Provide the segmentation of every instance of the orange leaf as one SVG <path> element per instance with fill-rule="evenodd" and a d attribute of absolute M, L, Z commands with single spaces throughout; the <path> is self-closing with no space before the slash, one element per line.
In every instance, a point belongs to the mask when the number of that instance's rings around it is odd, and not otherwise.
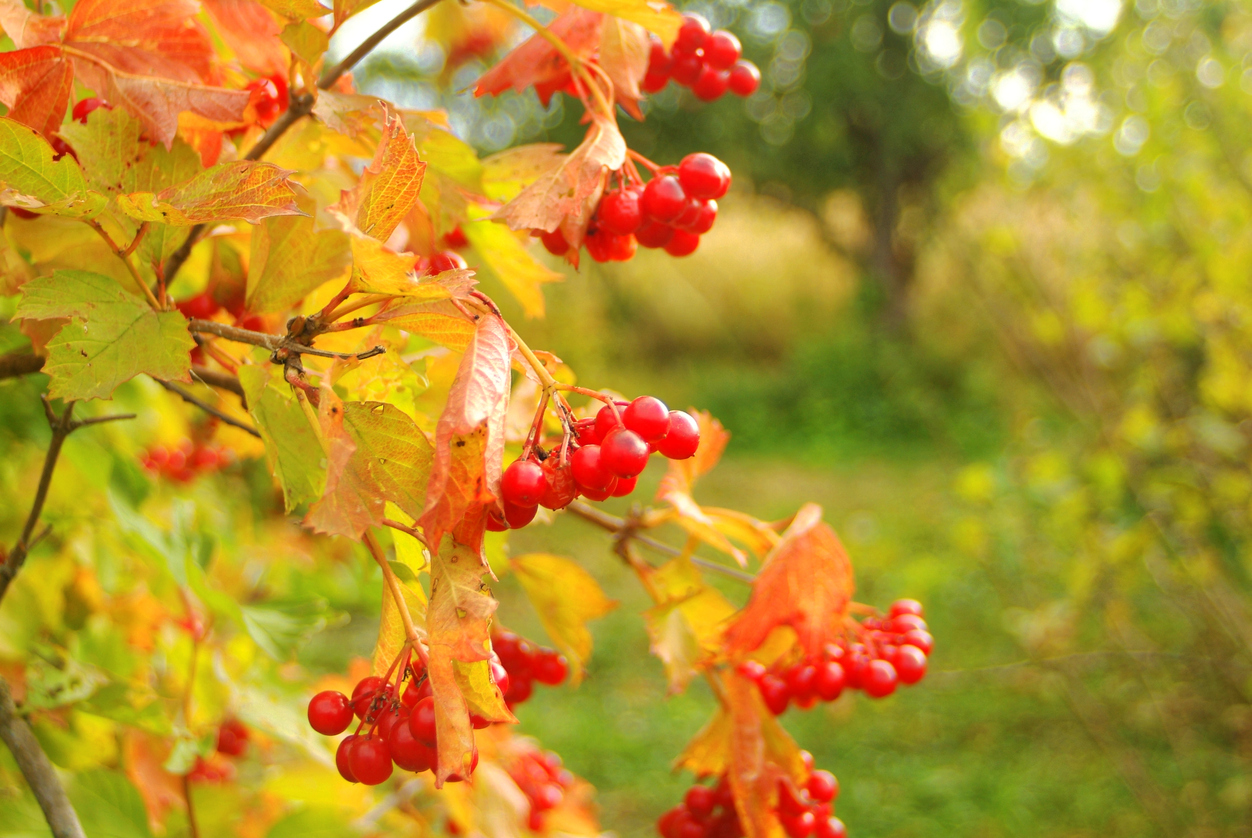
<path fill-rule="evenodd" d="M 404 304 L 387 310 L 376 318 L 376 322 L 387 322 L 394 326 L 456 350 L 465 350 L 476 331 L 474 323 L 455 305 L 449 300 L 440 300 L 435 302 Z"/>
<path fill-rule="evenodd" d="M 805 771 L 798 747 L 765 706 L 754 683 L 732 672 L 723 680 L 726 700 L 732 720 L 729 779 L 740 820 L 747 838 L 781 838 L 782 832 L 776 813 L 778 782 L 787 777 L 794 782 L 801 781 Z"/>
<path fill-rule="evenodd" d="M 532 86 L 544 84 L 567 78 L 570 71 L 569 65 L 547 39 L 536 32 L 477 80 L 475 96 L 497 95 L 509 89 L 521 92 Z M 560 38 L 573 53 L 581 58 L 590 58 L 600 46 L 602 14 L 574 6 L 553 20 L 547 28 L 550 33 Z"/>
<path fill-rule="evenodd" d="M 27 9 L 21 0 L 0 0 L 0 28 L 14 43 L 18 50 L 40 45 L 54 43 L 60 40 L 60 34 L 65 25 L 65 16 L 44 16 L 36 14 Z"/>
<path fill-rule="evenodd" d="M 268 163 L 243 160 L 218 165 L 202 172 L 189 180 L 156 193 L 139 192 L 118 196 L 118 204 L 126 214 L 139 220 L 178 226 L 185 226 L 236 219 L 242 219 L 254 224 L 267 217 L 304 214 L 295 203 L 296 194 L 289 179 L 291 172 Z"/>
<path fill-rule="evenodd" d="M 192 0 L 78 0 L 69 15 L 64 43 L 124 73 L 138 74 L 185 82 L 210 82 L 214 52 L 211 41 L 203 26 L 194 19 L 200 5 Z"/>
<path fill-rule="evenodd" d="M 604 18 L 599 59 L 599 63 L 613 83 L 616 102 L 638 120 L 644 119 L 637 103 L 643 98 L 639 85 L 646 74 L 650 56 L 651 43 L 648 33 L 642 26 L 607 14 Z"/>
<path fill-rule="evenodd" d="M 358 230 L 381 242 L 386 242 L 417 201 L 426 166 L 419 158 L 414 142 L 398 116 L 389 115 L 373 161 L 362 173 L 360 180 L 351 191 L 342 191 L 340 201 L 330 209 L 353 221 Z"/>
<path fill-rule="evenodd" d="M 273 14 L 264 6 L 254 0 L 203 0 L 203 5 L 217 25 L 216 30 L 243 66 L 263 75 L 280 73 L 286 76 L 291 54 L 279 39 L 282 26 Z"/>
<path fill-rule="evenodd" d="M 73 67 L 57 46 L 44 45 L 0 54 L 0 100 L 9 108 L 8 117 L 31 127 L 47 136 L 51 136 L 59 127 L 64 117 L 72 90 L 74 74 Z"/>
<path fill-rule="evenodd" d="M 766 558 L 748 603 L 726 631 L 727 652 L 746 654 L 760 647 L 776 627 L 788 625 L 796 632 L 798 644 L 814 659 L 840 627 L 855 587 L 850 559 L 833 529 L 821 521 L 821 507 L 809 503 L 799 511 L 775 548 Z"/>

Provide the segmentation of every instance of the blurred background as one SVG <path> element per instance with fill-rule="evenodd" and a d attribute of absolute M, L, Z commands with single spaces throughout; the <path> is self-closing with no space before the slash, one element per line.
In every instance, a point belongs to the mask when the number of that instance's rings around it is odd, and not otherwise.
<path fill-rule="evenodd" d="M 701 501 L 781 518 L 808 498 L 820 502 L 852 552 L 861 601 L 883 606 L 899 595 L 921 598 L 938 642 L 930 678 L 880 703 L 855 695 L 783 722 L 844 784 L 838 812 L 858 836 L 1252 835 L 1252 706 L 1249 421 L 1252 417 L 1252 143 L 1252 9 L 1245 3 L 1192 0 L 941 0 L 924 4 L 875 0 L 691 3 L 686 7 L 737 33 L 765 78 L 754 97 L 702 104 L 673 84 L 649 102 L 644 123 L 622 122 L 630 145 L 663 165 L 700 150 L 727 160 L 736 178 L 714 230 L 686 260 L 647 250 L 625 265 L 590 265 L 547 288 L 548 318 L 519 326 L 530 342 L 558 353 L 584 382 L 710 409 L 734 435 L 724 462 L 701 487 Z M 691 780 L 670 775 L 667 763 L 706 717 L 710 698 L 700 692 L 665 700 L 663 675 L 636 615 L 647 605 L 596 533 L 571 520 L 514 535 L 511 550 L 548 549 L 584 560 L 623 605 L 598 625 L 590 679 L 576 691 L 550 692 L 520 708 L 524 725 L 599 787 L 605 827 L 642 838 Z M 423 24 L 440 37 L 405 41 L 357 73 L 358 84 L 416 107 L 449 107 L 456 130 L 486 153 L 526 139 L 578 142 L 577 108 L 542 108 L 532 94 L 481 101 L 460 94 L 496 54 L 464 9 L 444 4 Z M 504 616 L 521 630 L 543 636 L 513 582 L 503 580 Z"/>

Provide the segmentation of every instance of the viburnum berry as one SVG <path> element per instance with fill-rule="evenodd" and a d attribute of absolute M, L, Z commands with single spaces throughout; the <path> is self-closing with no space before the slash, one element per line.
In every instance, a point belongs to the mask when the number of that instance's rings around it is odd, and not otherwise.
<path fill-rule="evenodd" d="M 622 235 L 613 237 L 610 243 L 610 260 L 624 262 L 632 259 L 637 251 L 637 241 L 633 235 Z"/>
<path fill-rule="evenodd" d="M 716 199 L 724 196 L 731 184 L 731 172 L 724 163 L 712 155 L 702 152 L 686 155 L 680 163 L 678 169 L 678 178 L 685 194 L 700 199 Z"/>
<path fill-rule="evenodd" d="M 433 768 L 437 757 L 431 748 L 414 737 L 409 724 L 393 724 L 386 741 L 392 759 L 400 769 L 415 772 L 420 772 Z"/>
<path fill-rule="evenodd" d="M 537 505 L 547 485 L 542 466 L 533 460 L 519 460 L 514 461 L 504 472 L 501 481 L 501 490 L 504 501 L 522 507 L 533 507 Z"/>
<path fill-rule="evenodd" d="M 671 411 L 669 415 L 669 425 L 667 433 L 658 446 L 658 451 L 667 458 L 677 460 L 686 459 L 694 455 L 699 445 L 699 426 L 695 419 L 689 414 L 684 411 Z"/>
<path fill-rule="evenodd" d="M 552 254 L 556 256 L 561 256 L 567 253 L 570 247 L 563 234 L 560 229 L 549 232 L 541 232 L 540 237 L 541 241 L 546 249 Z"/>
<path fill-rule="evenodd" d="M 329 736 L 337 735 L 345 731 L 351 723 L 353 716 L 353 710 L 348 698 L 342 693 L 331 689 L 319 693 L 310 700 L 308 708 L 308 718 L 310 726 L 318 733 Z"/>
<path fill-rule="evenodd" d="M 381 677 L 369 676 L 360 680 L 354 689 L 351 700 L 353 711 L 359 719 L 365 720 L 380 692 L 387 688 L 387 684 Z"/>
<path fill-rule="evenodd" d="M 729 70 L 739 60 L 742 50 L 739 39 L 731 32 L 724 30 L 717 30 L 709 35 L 705 40 L 703 47 L 705 60 L 710 67 L 720 70 Z"/>
<path fill-rule="evenodd" d="M 663 248 L 673 236 L 674 228 L 667 224 L 650 219 L 646 219 L 634 235 L 639 245 L 649 248 Z"/>
<path fill-rule="evenodd" d="M 913 599 L 901 599 L 893 602 L 889 608 L 888 613 L 888 617 L 896 617 L 905 614 L 910 614 L 919 617 L 923 617 L 923 607 L 921 603 Z"/>
<path fill-rule="evenodd" d="M 543 465 L 547 486 L 540 500 L 540 505 L 553 511 L 563 509 L 573 501 L 577 494 L 577 487 L 575 483 L 570 465 L 560 466 L 557 456 L 549 456 Z"/>
<path fill-rule="evenodd" d="M 842 666 L 838 661 L 827 661 L 817 667 L 816 675 L 814 679 L 814 687 L 817 694 L 822 700 L 828 702 L 836 700 L 841 694 L 845 685 L 845 674 Z"/>
<path fill-rule="evenodd" d="M 505 502 L 504 507 L 504 518 L 510 529 L 519 529 L 530 523 L 535 517 L 537 513 L 537 505 L 527 506 L 521 506 Z"/>
<path fill-rule="evenodd" d="M 570 459 L 571 471 L 575 482 L 581 490 L 604 491 L 608 488 L 613 476 L 602 461 L 600 445 L 588 445 L 580 448 L 574 452 Z"/>
<path fill-rule="evenodd" d="M 632 188 L 610 192 L 602 198 L 596 213 L 597 221 L 600 227 L 616 235 L 623 236 L 633 235 L 642 222 L 642 212 L 640 206 L 641 189 Z"/>
<path fill-rule="evenodd" d="M 469 243 L 465 234 L 460 225 L 457 225 L 442 237 L 441 242 L 445 249 L 459 250 L 467 247 Z"/>
<path fill-rule="evenodd" d="M 593 260 L 600 263 L 613 261 L 614 247 L 616 236 L 606 230 L 596 228 L 589 230 L 584 238 L 583 245 Z"/>
<path fill-rule="evenodd" d="M 703 785 L 695 785 L 688 790 L 684 798 L 684 802 L 688 810 L 698 817 L 704 817 L 711 814 L 717 803 L 717 796 L 713 789 Z"/>
<path fill-rule="evenodd" d="M 675 229 L 669 240 L 664 246 L 665 251 L 672 256 L 681 257 L 689 255 L 697 249 L 700 239 L 699 235 L 682 229 Z"/>
<path fill-rule="evenodd" d="M 613 430 L 622 425 L 621 417 L 628 406 L 628 402 L 617 401 L 615 410 L 613 405 L 606 404 L 600 408 L 595 417 L 594 424 L 595 433 L 598 438 L 597 442 L 601 441 Z"/>
<path fill-rule="evenodd" d="M 342 739 L 338 746 L 335 759 L 337 769 L 343 779 L 351 783 L 359 782 L 351 768 L 351 754 L 360 738 L 354 733 Z"/>
<path fill-rule="evenodd" d="M 899 646 L 891 661 L 897 673 L 900 682 L 906 684 L 915 684 L 924 677 L 927 667 L 927 657 L 924 651 L 912 645 Z"/>
<path fill-rule="evenodd" d="M 706 18 L 697 13 L 683 13 L 683 21 L 673 45 L 673 52 L 692 54 L 704 47 L 710 32 L 710 27 Z"/>
<path fill-rule="evenodd" d="M 672 66 L 672 60 L 661 41 L 654 39 L 650 41 L 649 63 L 647 69 L 647 74 L 668 77 Z"/>
<path fill-rule="evenodd" d="M 604 439 L 600 446 L 600 462 L 607 471 L 619 478 L 634 478 L 645 469 L 650 451 L 646 442 L 635 432 L 626 428 L 617 428 L 610 432 Z"/>
<path fill-rule="evenodd" d="M 775 715 L 780 715 L 786 710 L 790 700 L 790 693 L 786 682 L 776 676 L 767 674 L 759 681 L 758 686 L 762 697 L 768 709 Z"/>
<path fill-rule="evenodd" d="M 409 717 L 409 726 L 414 738 L 432 747 L 436 741 L 436 717 L 433 697 L 427 697 L 419 701 L 414 707 Z"/>
<path fill-rule="evenodd" d="M 767 670 L 765 666 L 759 662 L 754 660 L 748 660 L 742 662 L 736 667 L 736 671 L 741 675 L 751 681 L 757 682 L 766 674 Z"/>
<path fill-rule="evenodd" d="M 356 780 L 366 785 L 378 785 L 390 777 L 393 770 L 392 758 L 385 741 L 377 736 L 369 736 L 356 740 L 349 755 L 349 767 Z"/>
<path fill-rule="evenodd" d="M 223 721 L 219 727 L 216 750 L 224 755 L 236 757 L 241 756 L 246 752 L 249 736 L 247 727 L 237 719 L 231 718 Z"/>
<path fill-rule="evenodd" d="M 462 270 L 467 268 L 467 264 L 464 258 L 459 254 L 454 251 L 446 250 L 435 254 L 430 259 L 430 265 L 428 272 L 433 275 L 445 272 L 451 270 Z"/>
<path fill-rule="evenodd" d="M 838 780 L 831 772 L 823 770 L 816 770 L 810 775 L 805 787 L 810 797 L 820 803 L 829 803 L 837 798 L 839 789 Z"/>
<path fill-rule="evenodd" d="M 112 105 L 105 100 L 97 97 L 87 97 L 76 102 L 72 109 L 71 114 L 72 119 L 82 124 L 86 124 L 88 115 L 98 109 L 102 107 L 108 110 L 112 110 Z"/>
<path fill-rule="evenodd" d="M 568 664 L 564 656 L 552 650 L 545 650 L 537 654 L 534 659 L 533 670 L 533 678 L 540 683 L 551 686 L 560 685 L 568 675 Z"/>
<path fill-rule="evenodd" d="M 706 102 L 712 102 L 722 97 L 729 88 L 729 72 L 725 70 L 720 70 L 705 64 L 696 79 L 691 85 L 691 89 L 694 95 L 699 99 Z"/>
<path fill-rule="evenodd" d="M 832 816 L 826 819 L 819 820 L 815 828 L 814 834 L 815 838 L 846 838 L 847 834 L 846 828 L 842 821 L 836 817 Z"/>
<path fill-rule="evenodd" d="M 876 698 L 886 697 L 895 691 L 898 681 L 897 672 L 889 661 L 875 659 L 870 662 L 862 679 L 862 689 L 869 695 Z"/>
<path fill-rule="evenodd" d="M 780 822 L 789 838 L 808 838 L 813 832 L 816 825 L 816 819 L 811 811 L 806 810 L 795 815 L 784 815 L 780 818 Z"/>
<path fill-rule="evenodd" d="M 176 302 L 175 307 L 189 319 L 209 319 L 221 308 L 211 293 L 206 291 L 187 299 Z"/>
<path fill-rule="evenodd" d="M 654 178 L 645 185 L 640 201 L 641 210 L 651 219 L 665 223 L 671 222 L 680 215 L 685 207 L 686 195 L 678 178 L 672 175 L 663 175 Z"/>
<path fill-rule="evenodd" d="M 287 109 L 289 96 L 286 77 L 276 74 L 269 77 L 251 80 L 244 88 L 251 94 L 250 102 L 256 115 L 258 124 L 266 126 L 274 122 L 281 113 Z"/>
<path fill-rule="evenodd" d="M 922 652 L 928 656 L 933 650 L 934 641 L 932 636 L 928 631 L 910 630 L 903 635 L 902 642 L 909 645 L 919 648 Z"/>
<path fill-rule="evenodd" d="M 741 59 L 731 68 L 728 83 L 729 88 L 732 92 L 741 97 L 751 96 L 759 88 L 761 79 L 760 70 L 752 63 Z"/>
<path fill-rule="evenodd" d="M 611 497 L 616 490 L 619 480 L 616 476 L 611 476 L 610 482 L 606 485 L 604 489 L 598 490 L 587 488 L 582 488 L 581 491 L 582 496 L 589 500 L 599 502 Z"/>
<path fill-rule="evenodd" d="M 816 696 L 816 683 L 817 671 L 816 667 L 810 664 L 798 664 L 788 671 L 786 679 L 789 693 L 798 705 L 802 705 Z"/>
<path fill-rule="evenodd" d="M 490 662 L 490 672 L 493 681 L 502 693 L 507 693 L 510 685 L 510 676 L 507 670 L 497 658 Z"/>
<path fill-rule="evenodd" d="M 630 495 L 636 488 L 638 477 L 624 478 L 618 477 L 613 489 L 610 494 L 611 497 L 624 497 Z"/>
<path fill-rule="evenodd" d="M 927 631 L 928 627 L 925 621 L 919 616 L 912 614 L 902 614 L 891 618 L 888 622 L 889 629 L 894 632 L 903 634 L 913 630 L 922 631 Z"/>
<path fill-rule="evenodd" d="M 698 80 L 705 67 L 699 56 L 694 54 L 676 54 L 671 71 L 672 79 L 681 85 L 690 87 Z"/>
<path fill-rule="evenodd" d="M 622 412 L 622 422 L 626 428 L 636 433 L 646 442 L 656 442 L 664 438 L 669 429 L 669 409 L 662 401 L 652 396 L 640 396 L 633 400 Z"/>

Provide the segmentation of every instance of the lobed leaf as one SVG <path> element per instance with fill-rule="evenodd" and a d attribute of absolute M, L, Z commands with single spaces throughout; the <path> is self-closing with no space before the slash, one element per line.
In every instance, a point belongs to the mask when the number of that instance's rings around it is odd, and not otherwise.
<path fill-rule="evenodd" d="M 615 101 L 637 119 L 644 119 L 638 103 L 644 96 L 639 86 L 646 74 L 650 58 L 651 40 L 643 26 L 612 15 L 606 15 L 603 21 L 599 64 L 613 83 Z"/>
<path fill-rule="evenodd" d="M 571 668 L 571 681 L 576 684 L 581 680 L 584 665 L 592 653 L 592 637 L 586 626 L 587 622 L 611 612 L 619 604 L 606 596 L 594 577 L 578 564 L 567 558 L 544 553 L 533 553 L 510 559 L 510 565 L 535 609 L 545 630 L 554 643 L 568 658 Z"/>
<path fill-rule="evenodd" d="M 245 393 L 249 412 L 262 435 L 271 469 L 282 487 L 288 513 L 302 503 L 320 498 L 325 487 L 326 475 L 322 449 L 318 436 L 292 394 L 291 389 L 280 377 L 276 380 L 268 367 L 248 365 L 240 368 L 239 377 Z"/>
<path fill-rule="evenodd" d="M 755 684 L 732 671 L 723 679 L 724 695 L 732 721 L 729 782 L 734 795 L 736 807 L 746 838 L 780 838 L 783 834 L 776 813 L 779 781 L 786 778 L 796 783 L 803 782 L 807 774 L 798 747 L 765 705 Z"/>
<path fill-rule="evenodd" d="M 209 14 L 216 24 L 216 31 L 243 66 L 259 74 L 266 75 L 279 73 L 285 76 L 291 59 L 279 38 L 282 26 L 272 13 L 255 0 L 202 0 L 203 7 Z"/>
<path fill-rule="evenodd" d="M 639 24 L 648 30 L 658 35 L 667 48 L 672 45 L 682 24 L 682 16 L 669 4 L 655 0 L 572 0 L 575 4 L 589 10 L 599 12 Z"/>
<path fill-rule="evenodd" d="M 381 242 L 386 242 L 399 224 L 417 202 L 426 166 L 420 159 L 413 141 L 399 117 L 391 115 L 387 120 L 373 161 L 363 172 L 357 184 L 352 190 L 342 192 L 340 200 L 332 209 L 352 221 L 356 229 Z"/>
<path fill-rule="evenodd" d="M 406 638 L 404 626 L 400 610 L 391 593 L 390 588 L 384 585 L 382 593 L 382 603 L 379 626 L 378 637 L 371 657 L 373 674 L 383 676 L 388 670 L 403 646 Z M 401 581 L 401 589 L 407 608 L 416 628 L 424 629 L 426 615 L 427 601 L 424 593 L 418 585 L 411 585 Z M 397 537 L 412 538 L 402 533 L 397 533 Z"/>
<path fill-rule="evenodd" d="M 476 332 L 475 323 L 460 309 L 447 300 L 428 303 L 403 303 L 376 317 L 376 322 L 386 322 L 398 328 L 459 351 L 465 350 Z"/>
<path fill-rule="evenodd" d="M 180 185 L 170 187 L 158 193 L 140 192 L 118 196 L 119 207 L 128 215 L 141 221 L 158 222 L 175 226 L 190 226 L 236 219 L 242 219 L 254 224 L 266 217 L 277 216 L 303 215 L 295 200 L 296 194 L 289 179 L 291 172 L 268 163 L 244 160 L 216 165 Z"/>
<path fill-rule="evenodd" d="M 297 196 L 297 204 L 305 215 L 269 217 L 261 221 L 252 232 L 245 298 L 248 311 L 258 313 L 287 311 L 323 284 L 344 274 L 349 262 L 349 242 L 346 233 L 332 229 L 317 229 L 313 215 L 315 204 L 308 196 Z"/>
<path fill-rule="evenodd" d="M 0 101 L 9 108 L 6 118 L 28 126 L 46 136 L 52 136 L 63 121 L 72 92 L 74 76 L 74 67 L 58 46 L 46 44 L 0 54 Z"/>
<path fill-rule="evenodd" d="M 569 77 L 570 69 L 568 62 L 545 37 L 536 32 L 513 50 L 479 78 L 475 86 L 475 96 L 496 95 L 510 89 L 521 93 L 532 87 L 547 88 L 546 94 L 541 94 L 541 100 L 546 105 L 553 89 L 553 83 L 562 83 Z M 564 42 L 567 49 L 581 59 L 591 58 L 600 47 L 602 15 L 597 12 L 571 6 L 547 26 L 548 33 Z"/>
<path fill-rule="evenodd" d="M 12 119 L 0 117 L 0 204 L 31 209 L 43 209 L 52 214 L 74 217 L 87 217 L 98 215 L 104 208 L 106 200 L 104 196 L 90 190 L 78 162 L 68 155 L 56 161 L 50 144 L 33 129 Z"/>

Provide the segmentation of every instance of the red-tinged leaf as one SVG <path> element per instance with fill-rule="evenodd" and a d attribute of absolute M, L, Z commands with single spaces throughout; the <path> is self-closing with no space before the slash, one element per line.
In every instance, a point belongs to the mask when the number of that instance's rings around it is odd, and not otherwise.
<path fill-rule="evenodd" d="M 520 93 L 530 87 L 567 78 L 570 71 L 569 65 L 547 39 L 536 33 L 516 48 L 479 79 L 475 87 L 475 96 L 496 95 L 510 89 Z M 550 34 L 560 38 L 573 53 L 581 58 L 590 58 L 600 47 L 602 14 L 577 7 L 572 7 L 553 21 L 547 28 Z"/>
<path fill-rule="evenodd" d="M 838 634 L 854 589 L 853 571 L 847 553 L 834 531 L 821 520 L 821 507 L 809 503 L 799 511 L 775 548 L 766 558 L 755 582 L 750 600 L 726 631 L 727 650 L 732 657 L 749 653 L 761 646 L 776 627 L 789 626 L 795 631 L 798 643 L 808 656 L 816 658 L 826 643 Z"/>
<path fill-rule="evenodd" d="M 282 73 L 285 77 L 289 64 L 289 53 L 278 37 L 283 27 L 273 13 L 256 0 L 202 0 L 203 6 L 216 24 L 216 30 L 243 66 L 263 75 Z"/>
<path fill-rule="evenodd" d="M 61 33 L 65 26 L 65 16 L 45 16 L 37 14 L 26 8 L 22 0 L 0 0 L 0 29 L 11 39 L 18 50 L 40 45 L 56 43 L 61 40 Z"/>
<path fill-rule="evenodd" d="M 398 116 L 389 115 L 373 161 L 363 172 L 357 185 L 352 190 L 342 192 L 340 200 L 332 209 L 353 222 L 357 229 L 381 242 L 386 242 L 417 201 L 426 166 L 419 158 L 414 142 Z"/>
<path fill-rule="evenodd" d="M 0 101 L 9 108 L 7 117 L 31 127 L 49 137 L 54 134 L 63 120 L 72 91 L 74 72 L 72 64 L 66 60 L 61 49 L 55 46 L 45 45 L 0 54 Z"/>
<path fill-rule="evenodd" d="M 295 200 L 296 194 L 289 179 L 292 172 L 267 163 L 244 160 L 221 164 L 203 172 L 190 180 L 157 193 L 139 192 L 118 196 L 118 202 L 123 212 L 137 220 L 182 226 L 241 219 L 254 224 L 267 217 L 303 215 Z"/>
<path fill-rule="evenodd" d="M 194 0 L 79 0 L 69 14 L 65 36 L 65 45 L 95 58 L 117 71 L 191 83 L 210 82 L 214 50 L 205 28 L 194 18 L 200 7 Z"/>
<path fill-rule="evenodd" d="M 781 838 L 783 833 L 776 814 L 779 781 L 787 777 L 793 782 L 802 782 L 806 771 L 795 743 L 765 706 L 756 684 L 732 672 L 723 681 L 725 687 L 724 694 L 731 716 L 730 766 L 727 775 L 734 795 L 736 807 L 746 838 Z"/>
<path fill-rule="evenodd" d="M 375 322 L 387 322 L 396 327 L 458 351 L 465 350 L 476 331 L 475 324 L 463 311 L 447 299 L 431 303 L 402 303 L 375 317 Z"/>
<path fill-rule="evenodd" d="M 719 421 L 706 411 L 690 411 L 698 424 L 700 435 L 699 447 L 693 457 L 683 460 L 670 460 L 667 472 L 658 489 L 657 498 L 663 498 L 668 493 L 674 491 L 690 494 L 697 478 L 711 470 L 720 459 L 730 438 L 730 433 L 725 430 Z"/>
<path fill-rule="evenodd" d="M 682 24 L 682 16 L 670 5 L 660 0 L 574 0 L 578 6 L 594 11 L 602 12 L 641 25 L 658 36 L 667 47 L 672 45 Z"/>
<path fill-rule="evenodd" d="M 380 100 L 376 97 L 358 94 L 342 93 L 331 90 L 319 92 L 317 100 L 313 108 L 313 116 L 331 130 L 354 139 L 367 130 L 376 130 L 378 112 L 381 108 Z"/>
<path fill-rule="evenodd" d="M 574 251 L 580 246 L 606 183 L 609 171 L 618 169 L 625 163 L 626 144 L 615 122 L 597 115 L 593 119 L 582 144 L 559 164 L 539 177 L 498 212 L 495 217 L 503 219 L 511 229 L 552 231 L 559 228 Z"/>
<path fill-rule="evenodd" d="M 671 505 L 673 519 L 692 536 L 733 557 L 740 566 L 746 566 L 746 556 L 743 551 L 734 546 L 690 495 L 676 490 L 671 490 L 664 493 L 660 498 Z"/>
<path fill-rule="evenodd" d="M 616 102 L 637 119 L 644 119 L 637 103 L 644 97 L 639 86 L 646 74 L 650 57 L 651 41 L 645 27 L 608 14 L 604 17 L 599 60 L 599 64 L 613 83 Z"/>
<path fill-rule="evenodd" d="M 496 316 L 480 316 L 473 336 L 467 345 L 436 430 L 435 457 L 426 496 L 426 506 L 419 521 L 429 544 L 441 544 L 444 534 L 480 512 L 498 496 L 504 440 L 504 424 L 511 380 L 510 366 L 511 342 L 504 322 Z"/>
<path fill-rule="evenodd" d="M 346 20 L 361 11 L 375 4 L 379 0 L 334 0 L 333 4 L 334 22 L 334 30 L 337 30 L 340 25 Z"/>
<path fill-rule="evenodd" d="M 688 743 L 673 765 L 674 771 L 686 769 L 699 777 L 716 777 L 727 773 L 731 767 L 734 720 L 725 708 L 719 707 L 714 716 Z"/>

